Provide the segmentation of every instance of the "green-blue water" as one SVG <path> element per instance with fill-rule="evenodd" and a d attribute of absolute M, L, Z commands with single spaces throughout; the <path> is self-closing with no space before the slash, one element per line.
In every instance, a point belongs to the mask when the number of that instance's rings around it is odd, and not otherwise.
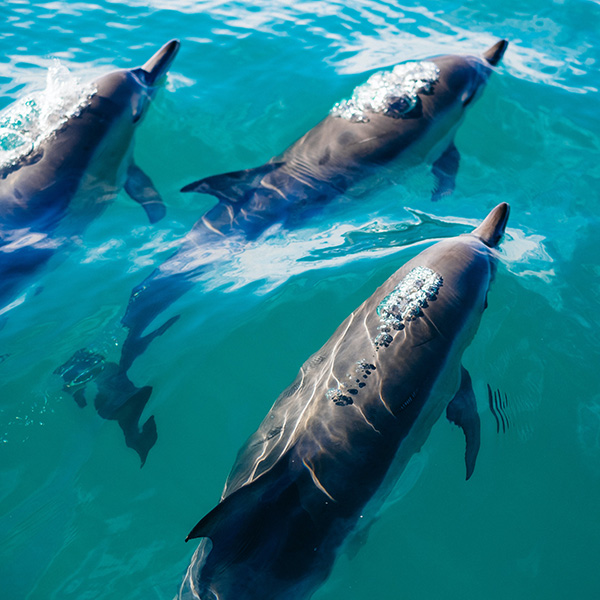
<path fill-rule="evenodd" d="M 163 88 L 137 134 L 136 161 L 150 174 L 168 206 L 168 216 L 154 227 L 125 193 L 90 226 L 73 252 L 35 279 L 39 292 L 11 311 L 0 335 L 0 591 L 5 599 L 170 599 L 175 595 L 196 544 L 182 543 L 189 530 L 217 501 L 236 452 L 307 357 L 321 346 L 338 324 L 392 272 L 431 241 L 466 231 L 500 201 L 509 201 L 512 211 L 500 266 L 481 327 L 464 360 L 472 376 L 482 419 L 482 446 L 473 478 L 464 482 L 464 437 L 444 420 L 434 427 L 416 484 L 374 524 L 367 542 L 352 561 L 343 555 L 315 599 L 596 599 L 600 593 L 600 386 L 600 219 L 599 3 L 585 0 L 501 0 L 385 3 L 379 0 L 356 2 L 204 2 L 153 0 L 36 3 L 0 1 L 0 109 L 42 88 L 54 56 L 82 81 L 115 67 L 137 66 L 168 39 L 179 37 L 183 45 Z M 111 357 L 123 336 L 118 324 L 132 288 L 171 253 L 176 242 L 215 201 L 209 196 L 179 194 L 181 186 L 207 175 L 260 165 L 295 141 L 376 68 L 441 53 L 478 53 L 502 36 L 511 42 L 503 62 L 461 127 L 456 142 L 462 157 L 455 195 L 433 205 L 429 199 L 432 182 L 428 166 L 405 175 L 386 168 L 375 190 L 369 181 L 292 235 L 276 230 L 180 300 L 167 314 L 183 317 L 136 362 L 130 374 L 136 384 L 154 387 L 146 415 L 155 414 L 159 438 L 142 470 L 115 423 L 101 420 L 91 406 L 80 410 L 53 371 L 81 347 L 92 347 Z M 508 394 L 511 427 L 500 435 L 487 404 L 487 384 Z"/>

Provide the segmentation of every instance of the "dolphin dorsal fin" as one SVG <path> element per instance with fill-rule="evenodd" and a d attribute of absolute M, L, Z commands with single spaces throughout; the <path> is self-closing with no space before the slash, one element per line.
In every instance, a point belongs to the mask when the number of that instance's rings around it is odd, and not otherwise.
<path fill-rule="evenodd" d="M 213 537 L 219 528 L 219 524 L 224 522 L 228 518 L 228 514 L 232 508 L 232 506 L 236 504 L 237 498 L 235 494 L 220 502 L 219 504 L 197 523 L 186 537 L 185 543 L 192 539 L 203 538 L 209 538 Z"/>
<path fill-rule="evenodd" d="M 232 203 L 238 202 L 243 200 L 247 191 L 257 187 L 264 176 L 280 168 L 285 162 L 270 162 L 255 168 L 229 172 L 204 178 L 187 185 L 180 190 L 183 192 L 194 192 L 210 194 L 222 201 L 226 201 Z"/>
<path fill-rule="evenodd" d="M 295 479 L 288 474 L 289 450 L 268 470 L 263 473 L 257 478 L 242 486 L 227 496 L 211 511 L 195 525 L 188 535 L 185 541 L 196 538 L 207 537 L 215 542 L 217 538 L 230 538 L 244 536 L 244 531 L 252 527 L 252 521 L 259 515 L 265 516 L 273 506 L 290 494 L 285 491 L 295 487 Z"/>

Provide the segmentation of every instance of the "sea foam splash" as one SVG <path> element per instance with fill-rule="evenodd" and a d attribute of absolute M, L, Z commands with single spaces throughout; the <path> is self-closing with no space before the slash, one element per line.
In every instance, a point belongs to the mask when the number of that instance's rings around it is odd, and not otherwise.
<path fill-rule="evenodd" d="M 332 116 L 343 118 L 352 122 L 369 122 L 368 113 L 376 113 L 395 118 L 400 118 L 414 108 L 417 104 L 419 93 L 430 93 L 434 84 L 439 80 L 439 69 L 433 62 L 427 61 L 416 62 L 410 61 L 395 66 L 391 71 L 379 71 L 372 75 L 366 82 L 355 89 L 350 99 L 336 103 L 330 112 Z"/>
<path fill-rule="evenodd" d="M 54 59 L 47 73 L 46 88 L 17 101 L 0 113 L 0 168 L 10 167 L 36 149 L 42 141 L 46 139 L 69 119 L 74 116 L 87 104 L 96 90 L 92 83 L 82 84 L 58 59 Z"/>

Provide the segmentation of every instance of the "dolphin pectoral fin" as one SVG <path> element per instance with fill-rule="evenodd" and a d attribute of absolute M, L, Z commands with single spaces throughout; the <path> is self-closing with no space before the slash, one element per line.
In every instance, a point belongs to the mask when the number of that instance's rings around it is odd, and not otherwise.
<path fill-rule="evenodd" d="M 257 180 L 276 170 L 284 164 L 283 162 L 271 162 L 255 168 L 231 172 L 212 176 L 199 180 L 187 185 L 180 190 L 183 192 L 194 192 L 210 194 L 223 201 L 234 202 L 243 200 L 245 196 L 246 191 L 257 186 L 259 182 Z"/>
<path fill-rule="evenodd" d="M 465 455 L 466 467 L 466 479 L 468 480 L 473 473 L 477 456 L 480 446 L 480 419 L 478 413 L 470 375 L 464 367 L 461 367 L 461 384 L 459 389 L 452 401 L 448 404 L 446 414 L 449 421 L 457 425 L 463 430 L 466 440 L 466 451 Z"/>
<path fill-rule="evenodd" d="M 455 190 L 456 176 L 458 171 L 460 160 L 460 153 L 452 141 L 447 148 L 437 160 L 432 164 L 432 170 L 435 180 L 435 186 L 432 193 L 432 201 L 437 201 L 451 194 Z"/>
<path fill-rule="evenodd" d="M 145 173 L 136 165 L 132 163 L 129 167 L 127 174 L 127 179 L 124 186 L 127 193 L 133 200 L 140 204 L 145 211 L 149 219 L 150 223 L 154 224 L 165 216 L 166 212 L 165 206 L 159 194 L 155 188 L 149 176 Z"/>

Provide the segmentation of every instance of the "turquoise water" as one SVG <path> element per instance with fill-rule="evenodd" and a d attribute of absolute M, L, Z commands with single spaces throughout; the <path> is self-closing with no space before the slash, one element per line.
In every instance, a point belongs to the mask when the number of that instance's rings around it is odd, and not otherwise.
<path fill-rule="evenodd" d="M 191 528 L 217 501 L 236 452 L 307 357 L 322 345 L 341 321 L 400 265 L 434 240 L 467 231 L 501 200 L 513 207 L 500 267 L 479 332 L 463 361 L 472 375 L 482 420 L 482 446 L 473 478 L 464 482 L 464 437 L 441 419 L 394 502 L 372 528 L 368 540 L 353 559 L 343 556 L 315 599 L 597 598 L 600 588 L 600 391 L 598 374 L 600 334 L 600 200 L 599 3 L 585 0 L 402 3 L 364 2 L 204 2 L 139 0 L 123 3 L 101 0 L 95 3 L 0 1 L 4 24 L 0 31 L 0 109 L 43 89 L 54 57 L 82 82 L 113 68 L 141 65 L 162 43 L 177 36 L 183 44 L 163 88 L 137 133 L 136 161 L 150 174 L 168 206 L 168 216 L 154 227 L 124 193 L 90 226 L 73 250 L 37 277 L 25 302 L 11 310 L 0 334 L 0 577 L 3 599 L 170 599 L 175 595 L 196 544 L 182 542 Z M 428 166 L 405 173 L 387 167 L 291 235 L 274 229 L 179 300 L 164 316 L 182 315 L 177 324 L 150 346 L 129 373 L 136 385 L 154 387 L 146 413 L 155 415 L 159 438 L 142 470 L 115 423 L 101 420 L 91 406 L 80 410 L 53 371 L 78 349 L 87 346 L 114 358 L 124 335 L 118 324 L 132 289 L 170 254 L 180 238 L 214 202 L 210 196 L 179 193 L 181 186 L 207 175 L 260 165 L 301 136 L 375 69 L 436 54 L 480 52 L 502 36 L 511 42 L 502 64 L 460 128 L 456 142 L 462 156 L 455 195 L 433 205 L 429 199 L 432 182 Z M 499 434 L 487 404 L 487 383 L 508 395 L 509 430 Z"/>

